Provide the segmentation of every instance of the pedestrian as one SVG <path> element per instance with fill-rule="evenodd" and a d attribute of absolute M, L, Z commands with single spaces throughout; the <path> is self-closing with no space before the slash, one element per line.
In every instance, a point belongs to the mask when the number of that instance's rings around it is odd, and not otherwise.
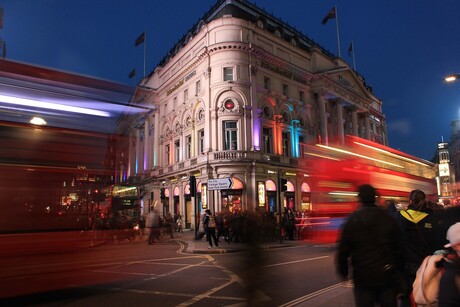
<path fill-rule="evenodd" d="M 285 216 L 286 222 L 286 231 L 287 237 L 289 240 L 293 240 L 294 238 L 294 233 L 296 221 L 295 216 L 291 208 L 288 208 Z"/>
<path fill-rule="evenodd" d="M 205 209 L 205 215 L 203 219 L 203 223 L 204 229 L 206 233 L 206 237 L 208 241 L 209 245 L 208 248 L 212 248 L 213 246 L 212 241 L 214 241 L 215 248 L 216 247 L 218 247 L 218 241 L 216 235 L 216 221 L 215 217 L 208 208 L 206 211 Z"/>
<path fill-rule="evenodd" d="M 438 235 L 440 224 L 440 209 L 434 204 L 426 200 L 426 196 L 424 192 L 420 190 L 413 190 L 410 194 L 409 204 L 406 210 L 399 210 L 396 214 L 396 218 L 401 228 L 404 240 L 404 245 L 405 249 L 404 254 L 405 261 L 404 274 L 407 285 L 407 291 L 405 295 L 401 297 L 401 307 L 407 307 L 411 306 L 411 300 L 410 295 L 412 292 L 412 285 L 415 280 L 417 271 L 426 256 L 433 255 L 435 251 L 443 248 L 442 241 L 438 239 Z"/>
<path fill-rule="evenodd" d="M 460 306 L 460 222 L 457 222 L 448 229 L 446 238 L 450 242 L 444 246 L 450 251 L 445 258 L 447 260 L 443 263 L 445 270 L 440 280 L 439 293 L 439 307 L 447 307 Z"/>
<path fill-rule="evenodd" d="M 183 235 L 183 223 L 182 219 L 181 214 L 178 214 L 177 217 L 176 223 L 177 227 L 177 231 L 179 236 Z"/>
<path fill-rule="evenodd" d="M 172 242 L 173 238 L 172 227 L 173 229 L 173 218 L 171 214 L 172 213 L 167 213 L 167 214 L 164 219 L 164 224 L 166 235 L 169 235 L 170 237 L 169 241 Z"/>
<path fill-rule="evenodd" d="M 149 230 L 149 234 L 148 241 L 147 239 L 149 245 L 153 245 L 155 241 L 155 239 L 159 240 L 160 226 L 160 215 L 158 210 L 155 207 L 151 208 L 149 213 L 148 213 L 146 226 Z"/>
<path fill-rule="evenodd" d="M 216 233 L 217 241 L 220 242 L 220 237 L 224 235 L 224 219 L 223 214 L 222 212 L 215 214 L 216 220 Z"/>
<path fill-rule="evenodd" d="M 402 280 L 403 258 L 403 249 L 400 229 L 395 219 L 382 208 L 376 205 L 376 191 L 370 184 L 363 184 L 358 189 L 358 196 L 361 206 L 347 218 L 342 228 L 336 256 L 336 267 L 339 274 L 346 281 L 349 277 L 349 259 L 353 269 L 352 277 L 354 284 L 354 294 L 356 306 L 361 307 L 379 306 L 384 307 L 397 307 L 397 297 Z"/>

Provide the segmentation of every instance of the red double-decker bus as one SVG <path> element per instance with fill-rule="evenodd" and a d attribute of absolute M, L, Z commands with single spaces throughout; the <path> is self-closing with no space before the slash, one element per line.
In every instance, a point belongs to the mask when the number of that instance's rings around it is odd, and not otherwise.
<path fill-rule="evenodd" d="M 435 201 L 436 194 L 435 165 L 432 163 L 371 141 L 353 136 L 347 136 L 345 144 L 339 145 L 304 145 L 304 158 L 301 162 L 302 168 L 310 176 L 311 200 L 309 216 L 322 221 L 312 234 L 321 236 L 323 240 L 331 241 L 336 240 L 339 228 L 344 218 L 356 209 L 358 205 L 357 190 L 361 184 L 370 184 L 376 188 L 379 196 L 378 203 L 383 206 L 390 202 L 395 202 L 399 208 L 404 208 L 408 203 L 408 198 L 411 191 L 417 189 L 424 191 L 428 197 Z"/>

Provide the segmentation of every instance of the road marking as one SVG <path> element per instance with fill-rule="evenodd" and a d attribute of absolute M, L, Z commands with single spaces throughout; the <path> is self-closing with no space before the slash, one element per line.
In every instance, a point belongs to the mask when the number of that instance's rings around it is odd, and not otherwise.
<path fill-rule="evenodd" d="M 348 282 L 342 282 L 337 284 L 321 289 L 317 291 L 298 298 L 280 306 L 281 307 L 288 307 L 295 306 L 301 303 L 309 300 L 313 298 L 339 288 L 348 286 L 345 284 Z"/>
<path fill-rule="evenodd" d="M 147 294 L 162 295 L 169 296 L 190 297 L 195 297 L 195 295 L 189 293 L 169 292 L 156 291 L 144 290 L 133 289 L 119 288 L 113 287 L 109 288 L 99 287 L 92 287 L 96 289 L 101 289 L 105 290 L 109 289 L 113 291 L 120 291 L 136 293 Z M 208 296 L 208 298 L 225 300 L 244 301 L 245 301 L 245 298 L 238 297 L 224 296 Z M 178 305 L 176 306 L 180 306 L 182 305 Z"/>
<path fill-rule="evenodd" d="M 299 260 L 293 261 L 280 263 L 263 266 L 262 268 L 273 267 L 278 266 L 289 265 L 294 263 L 298 263 L 302 262 L 311 261 L 328 258 L 330 258 L 330 256 L 321 256 L 319 257 L 310 258 Z"/>

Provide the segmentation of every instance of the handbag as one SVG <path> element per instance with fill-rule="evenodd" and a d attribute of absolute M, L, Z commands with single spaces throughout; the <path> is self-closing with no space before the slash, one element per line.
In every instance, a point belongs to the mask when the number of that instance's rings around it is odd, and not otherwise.
<path fill-rule="evenodd" d="M 427 306 L 433 307 L 438 306 L 438 298 L 440 283 L 441 278 L 444 271 L 442 264 L 444 256 L 441 254 L 426 256 L 416 273 L 416 277 L 413 286 L 412 295 L 412 299 L 416 305 Z"/>

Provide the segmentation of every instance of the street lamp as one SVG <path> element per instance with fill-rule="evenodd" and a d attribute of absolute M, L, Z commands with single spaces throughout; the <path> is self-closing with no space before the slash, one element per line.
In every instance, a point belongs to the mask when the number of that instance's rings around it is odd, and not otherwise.
<path fill-rule="evenodd" d="M 460 78 L 460 74 L 452 74 L 454 75 L 449 75 L 445 77 L 445 81 L 447 82 L 451 82 L 455 81 Z"/>

